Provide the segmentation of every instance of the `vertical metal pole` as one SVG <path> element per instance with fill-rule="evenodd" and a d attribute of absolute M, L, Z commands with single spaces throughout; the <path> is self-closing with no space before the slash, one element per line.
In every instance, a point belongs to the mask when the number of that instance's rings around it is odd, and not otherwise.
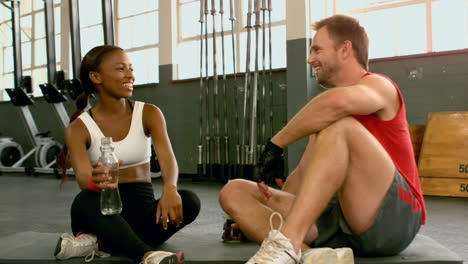
<path fill-rule="evenodd" d="M 260 16 L 260 0 L 255 0 L 255 6 L 254 13 L 256 18 L 254 26 L 255 30 L 256 39 L 255 46 L 255 69 L 253 82 L 252 89 L 253 89 L 252 96 L 252 111 L 251 115 L 250 140 L 250 151 L 249 149 L 250 158 L 249 162 L 252 166 L 256 164 L 257 140 L 257 108 L 258 86 L 258 60 L 259 38 Z"/>
<path fill-rule="evenodd" d="M 12 27 L 13 48 L 14 78 L 14 82 L 15 88 L 21 88 L 22 70 L 21 44 L 21 39 L 20 16 L 20 1 L 11 1 Z"/>
<path fill-rule="evenodd" d="M 102 15 L 103 21 L 104 39 L 104 43 L 107 45 L 115 45 L 114 36 L 113 21 L 113 17 L 112 0 L 102 0 Z"/>
<path fill-rule="evenodd" d="M 200 78 L 200 84 L 199 107 L 199 135 L 198 154 L 197 173 L 200 180 L 203 176 L 203 166 L 204 168 L 203 159 L 203 90 L 204 86 L 203 81 L 203 23 L 205 22 L 203 17 L 203 13 L 206 0 L 200 0 L 200 17 L 199 21 L 200 25 Z"/>
<path fill-rule="evenodd" d="M 55 45 L 54 14 L 54 6 L 53 0 L 44 1 L 45 16 L 46 36 L 46 43 L 47 63 L 48 83 L 53 84 L 54 82 L 56 70 L 56 56 L 55 52 L 56 50 Z"/>
<path fill-rule="evenodd" d="M 267 106 L 266 101 L 266 67 L 265 63 L 266 55 L 266 13 L 267 8 L 266 4 L 266 0 L 262 0 L 262 7 L 261 7 L 263 23 L 262 24 L 262 77 L 261 92 L 261 96 L 262 108 L 261 106 L 262 114 L 261 112 L 262 120 L 261 135 L 259 140 L 260 144 L 260 151 L 262 151 L 264 147 L 263 143 L 264 144 L 266 140 L 266 110 Z"/>
<path fill-rule="evenodd" d="M 271 17 L 272 7 L 271 0 L 268 0 L 268 6 L 269 22 L 268 26 L 269 30 L 269 91 L 270 107 L 270 111 L 269 115 L 270 119 L 270 137 L 273 137 L 274 133 L 273 124 L 273 89 L 272 68 L 272 43 L 271 22 Z"/>
<path fill-rule="evenodd" d="M 222 61 L 223 87 L 222 91 L 223 95 L 222 94 L 223 102 L 223 117 L 224 125 L 223 129 L 224 139 L 224 162 L 222 162 L 222 167 L 223 181 L 227 181 L 229 178 L 229 171 L 228 169 L 230 161 L 229 160 L 229 146 L 228 125 L 227 102 L 226 85 L 226 81 L 225 58 L 225 54 L 224 31 L 224 21 L 223 19 L 224 15 L 224 11 L 223 0 L 220 0 L 220 11 L 219 11 L 221 19 L 221 45 Z"/>
<path fill-rule="evenodd" d="M 80 33 L 79 10 L 78 0 L 69 0 L 69 13 L 71 30 L 71 34 L 72 59 L 72 63 L 74 78 L 78 78 L 79 74 L 79 68 L 81 61 L 81 56 Z"/>
<path fill-rule="evenodd" d="M 246 139 L 248 132 L 248 114 L 249 106 L 248 108 L 249 100 L 249 94 L 250 72 L 250 64 L 251 60 L 250 56 L 251 50 L 251 32 L 252 24 L 251 26 L 252 14 L 252 0 L 248 1 L 247 23 L 246 27 L 247 31 L 247 36 L 246 59 L 246 69 L 244 83 L 244 87 L 243 110 L 243 120 L 241 145 L 242 151 L 241 159 L 244 167 L 248 164 L 248 148 L 246 144 Z"/>
<path fill-rule="evenodd" d="M 48 84 L 55 84 L 56 64 L 56 58 L 55 35 L 55 31 L 54 26 L 55 22 L 54 17 L 54 0 L 44 1 L 45 18 L 46 34 L 46 44 L 47 58 L 47 62 Z M 53 103 L 54 109 L 61 123 L 64 128 L 69 124 L 69 118 L 65 109 L 61 102 L 59 103 Z"/>
<path fill-rule="evenodd" d="M 208 178 L 212 178 L 212 172 L 213 174 L 212 167 L 212 140 L 210 134 L 210 123 L 209 94 L 210 96 L 209 89 L 209 76 L 208 71 L 209 67 L 208 54 L 208 16 L 209 12 L 208 7 L 208 0 L 205 1 L 204 9 L 205 31 L 204 38 L 205 36 L 205 56 L 206 60 L 205 67 L 206 76 L 205 85 L 205 97 L 206 119 L 205 147 L 206 149 L 206 173 Z"/>
<path fill-rule="evenodd" d="M 15 90 L 23 88 L 21 83 L 23 78 L 22 71 L 22 63 L 21 40 L 20 11 L 20 1 L 11 1 L 12 27 L 13 48 L 14 70 L 14 78 Z M 39 139 L 35 136 L 39 132 L 30 112 L 29 108 L 26 106 L 19 106 L 18 108 L 21 117 L 23 121 L 27 126 L 31 142 L 35 147 L 40 144 Z"/>
<path fill-rule="evenodd" d="M 234 0 L 230 0 L 230 13 L 232 40 L 233 61 L 234 81 L 234 107 L 235 125 L 235 129 L 234 134 L 235 132 L 236 152 L 236 158 L 234 168 L 233 176 L 237 178 L 239 177 L 241 160 L 240 147 L 240 130 L 239 117 L 238 108 L 239 110 L 238 101 L 237 76 L 236 56 L 235 33 L 234 27 L 236 18 L 235 15 L 235 9 Z"/>
<path fill-rule="evenodd" d="M 214 170 L 218 177 L 219 176 L 220 170 L 221 151 L 220 150 L 220 125 L 219 114 L 218 91 L 218 84 L 217 61 L 216 37 L 216 13 L 215 0 L 212 0 L 211 13 L 213 20 L 213 32 L 212 36 L 213 40 L 213 79 L 214 77 L 213 84 L 214 82 L 213 91 L 214 98 L 213 100 L 214 110 L 215 132 L 215 160 L 214 165 L 215 163 Z"/>

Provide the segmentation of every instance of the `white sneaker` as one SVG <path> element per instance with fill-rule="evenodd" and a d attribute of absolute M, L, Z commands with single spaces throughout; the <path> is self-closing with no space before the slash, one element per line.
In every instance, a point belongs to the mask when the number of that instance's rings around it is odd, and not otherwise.
<path fill-rule="evenodd" d="M 302 264 L 338 264 L 338 259 L 337 252 L 331 248 L 312 248 L 306 251 L 305 251 L 302 257 Z"/>
<path fill-rule="evenodd" d="M 54 254 L 56 259 L 62 260 L 77 257 L 86 257 L 85 260 L 87 262 L 91 262 L 95 256 L 102 257 L 108 257 L 111 255 L 98 250 L 97 237 L 91 234 L 82 234 L 77 237 L 67 233 L 63 233 L 60 238 L 56 246 Z"/>
<path fill-rule="evenodd" d="M 270 224 L 271 230 L 268 235 L 263 242 L 260 248 L 254 256 L 250 258 L 246 264 L 299 264 L 301 259 L 301 254 L 300 249 L 297 255 L 294 248 L 289 239 L 284 236 L 279 230 L 281 229 L 283 222 L 282 216 L 279 213 L 275 212 L 270 216 Z M 280 225 L 278 229 L 274 229 L 273 226 L 272 220 L 275 215 L 280 218 Z"/>
<path fill-rule="evenodd" d="M 348 248 L 339 248 L 335 249 L 329 248 L 312 248 L 303 253 L 302 259 L 302 264 L 354 264 L 354 260 L 353 253 L 352 249 Z"/>
<path fill-rule="evenodd" d="M 173 252 L 159 251 L 155 251 L 151 253 L 139 264 L 183 264 L 184 262 L 184 256 L 182 252 L 172 253 Z"/>
<path fill-rule="evenodd" d="M 354 257 L 352 249 L 350 248 L 344 247 L 346 248 L 339 248 L 333 249 L 337 252 L 338 260 L 338 264 L 354 264 Z"/>

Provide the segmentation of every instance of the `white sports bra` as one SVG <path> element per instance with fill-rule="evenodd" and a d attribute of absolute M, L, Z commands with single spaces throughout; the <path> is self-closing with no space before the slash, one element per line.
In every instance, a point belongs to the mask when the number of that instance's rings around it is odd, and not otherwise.
<path fill-rule="evenodd" d="M 143 122 L 142 119 L 144 104 L 143 102 L 135 101 L 133 108 L 132 118 L 129 132 L 123 140 L 117 142 L 113 141 L 114 152 L 118 158 L 123 160 L 123 164 L 119 168 L 125 168 L 137 166 L 149 162 L 151 157 L 151 137 L 147 137 L 144 132 Z M 98 160 L 100 156 L 100 145 L 101 139 L 104 135 L 98 126 L 89 114 L 88 112 L 83 112 L 78 118 L 84 123 L 91 137 L 91 144 L 87 151 L 89 160 L 93 162 Z"/>

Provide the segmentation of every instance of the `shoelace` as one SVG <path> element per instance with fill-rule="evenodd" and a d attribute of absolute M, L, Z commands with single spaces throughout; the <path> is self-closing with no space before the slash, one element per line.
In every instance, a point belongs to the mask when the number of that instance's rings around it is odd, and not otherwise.
<path fill-rule="evenodd" d="M 261 254 L 257 254 L 252 260 L 256 263 L 260 263 L 272 261 L 273 259 L 277 258 L 278 255 L 282 253 L 282 251 L 279 251 L 277 246 L 275 242 L 274 241 L 265 241 L 265 243 L 262 243 L 262 245 L 259 251 L 261 251 Z"/>
<path fill-rule="evenodd" d="M 102 258 L 110 257 L 111 255 L 107 253 L 97 250 L 92 250 L 85 258 L 85 262 L 89 263 L 90 262 L 94 259 L 95 256 Z M 79 238 L 81 241 L 84 241 L 85 245 L 91 245 L 95 243 L 96 243 L 93 237 L 92 237 L 88 235 L 81 235 Z M 84 242 L 80 242 L 82 243 Z"/>
<path fill-rule="evenodd" d="M 266 239 L 262 244 L 260 249 L 259 250 L 259 251 L 252 260 L 255 262 L 259 262 L 261 263 L 271 261 L 277 257 L 279 255 L 283 253 L 283 251 L 282 250 L 278 250 L 280 247 L 281 243 L 277 243 L 277 242 L 282 241 L 287 241 L 287 239 L 283 238 L 275 238 L 275 240 Z M 275 213 L 272 213 L 269 220 L 270 221 L 270 225 L 271 231 L 269 232 L 279 232 L 279 230 L 281 230 L 283 224 L 283 220 L 282 215 L 277 212 L 273 212 Z M 279 228 L 275 229 L 273 226 L 273 220 L 274 216 L 278 216 L 280 220 Z"/>
<path fill-rule="evenodd" d="M 93 250 L 91 253 L 86 256 L 84 260 L 88 263 L 92 261 L 93 260 L 95 256 L 102 258 L 106 258 L 111 256 L 111 254 L 106 253 L 102 251 L 97 250 Z"/>

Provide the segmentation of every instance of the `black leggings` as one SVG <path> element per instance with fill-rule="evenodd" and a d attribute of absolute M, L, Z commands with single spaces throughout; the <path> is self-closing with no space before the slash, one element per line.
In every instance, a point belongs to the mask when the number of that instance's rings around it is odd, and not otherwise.
<path fill-rule="evenodd" d="M 84 190 L 79 193 L 74 200 L 71 209 L 71 219 L 72 231 L 75 235 L 81 232 L 95 234 L 100 241 L 101 248 L 104 252 L 121 254 L 130 257 L 136 261 L 140 261 L 146 252 L 154 250 L 178 231 L 195 220 L 200 210 L 200 200 L 196 194 L 187 190 L 179 190 L 178 192 L 182 198 L 183 214 L 183 222 L 179 227 L 169 224 L 167 230 L 164 230 L 161 224 L 156 224 L 156 210 L 159 200 L 155 199 L 151 183 L 124 183 L 119 185 L 119 191 L 122 199 L 123 209 L 120 215 L 115 215 L 105 216 L 100 213 L 100 194 L 89 190 Z"/>

